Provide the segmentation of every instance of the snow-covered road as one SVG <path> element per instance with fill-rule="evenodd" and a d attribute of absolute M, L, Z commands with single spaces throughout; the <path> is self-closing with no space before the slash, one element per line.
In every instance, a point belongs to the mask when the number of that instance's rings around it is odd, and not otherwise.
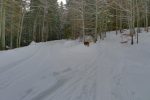
<path fill-rule="evenodd" d="M 44 43 L 31 43 L 30 46 L 13 50 L 0 52 L 0 100 L 150 100 L 150 85 L 149 87 L 150 81 L 150 47 L 148 47 L 150 42 L 150 34 L 145 33 L 141 34 L 141 44 L 132 46 L 129 44 L 120 44 L 120 35 L 116 36 L 113 31 L 112 33 L 108 33 L 108 37 L 103 41 L 99 43 L 91 45 L 90 47 L 86 47 L 82 44 L 76 41 L 69 41 L 65 40 L 55 41 Z"/>

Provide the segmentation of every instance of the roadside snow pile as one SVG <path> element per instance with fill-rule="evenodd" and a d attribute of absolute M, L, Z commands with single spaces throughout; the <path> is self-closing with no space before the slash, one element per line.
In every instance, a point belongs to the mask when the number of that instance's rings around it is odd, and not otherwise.
<path fill-rule="evenodd" d="M 97 44 L 93 44 L 88 47 L 84 46 L 81 42 L 73 41 L 62 40 L 43 43 L 38 43 L 32 42 L 29 46 L 17 49 L 5 51 L 0 52 L 0 100 L 149 100 L 150 98 L 150 85 L 150 46 L 150 33 L 143 33 L 139 34 L 139 45 L 136 44 L 132 46 L 128 43 L 125 45 L 121 44 L 121 39 L 120 35 L 116 36 L 114 31 L 107 34 L 107 38 L 103 41 L 98 42 Z"/>
<path fill-rule="evenodd" d="M 37 42 L 33 41 L 29 44 L 31 45 L 35 45 L 36 43 Z"/>

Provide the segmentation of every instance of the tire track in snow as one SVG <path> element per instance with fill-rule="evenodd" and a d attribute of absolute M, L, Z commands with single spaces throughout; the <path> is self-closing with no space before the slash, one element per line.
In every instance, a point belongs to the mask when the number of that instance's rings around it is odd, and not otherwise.
<path fill-rule="evenodd" d="M 38 95 L 38 96 L 35 97 L 31 100 L 44 100 L 49 97 L 50 99 L 55 100 L 55 99 L 58 100 L 55 98 L 63 98 L 67 97 L 68 93 L 72 93 L 77 89 L 74 89 L 78 87 L 78 83 L 80 85 L 81 83 L 84 85 L 81 85 L 82 87 L 86 84 L 84 83 L 88 84 L 85 81 L 89 79 L 90 76 L 91 78 L 91 73 L 93 72 L 91 72 L 92 70 L 95 74 L 96 69 L 94 67 L 96 66 L 92 67 L 91 67 L 95 62 L 97 57 L 97 55 L 94 60 L 93 58 L 90 62 L 89 60 L 90 63 L 85 64 L 87 65 L 84 64 L 81 66 L 83 69 L 76 73 L 72 73 L 72 76 L 74 76 L 73 79 L 68 80 L 68 82 L 64 83 L 64 82 L 62 83 L 60 88 L 57 88 L 59 89 L 54 91 L 57 91 L 52 93 L 51 90 L 53 90 L 53 87 L 47 90 L 46 90 Z M 89 99 L 92 96 L 88 96 Z M 82 80 L 84 82 L 81 82 Z M 57 87 L 57 82 L 56 85 Z M 92 93 L 87 93 L 90 94 Z M 69 95 L 71 98 L 70 94 Z M 51 95 L 50 97 L 48 96 Z M 83 63 L 85 63 L 84 61 Z M 67 74 L 66 76 L 68 76 Z M 58 90 L 58 94 L 57 92 Z M 96 67 L 97 69 L 97 66 Z M 93 76 L 92 77 L 93 79 Z M 65 91 L 67 92 L 64 92 Z"/>
<path fill-rule="evenodd" d="M 67 92 L 68 92 L 68 90 L 73 88 L 75 86 L 76 88 L 76 83 L 81 82 L 79 81 L 83 79 L 81 78 L 77 78 L 80 77 L 76 75 L 79 75 L 79 72 L 75 71 L 76 72 L 73 72 L 69 73 L 69 75 L 69 77 L 71 73 L 73 74 L 71 75 L 72 77 L 68 79 L 62 78 L 59 79 L 55 85 L 51 88 L 50 88 L 39 94 L 37 94 L 39 95 L 35 97 L 31 100 L 42 100 L 46 99 L 49 95 L 51 95 L 52 92 L 52 97 L 49 98 L 53 98 L 53 100 L 60 95 L 62 95 L 66 93 Z M 57 90 L 52 91 L 53 89 L 53 87 L 58 87 L 60 87 L 55 89 Z M 61 91 L 66 91 L 66 92 L 58 93 L 56 93 Z M 60 80 L 64 82 L 62 82 L 58 81 Z M 61 77 L 65 77 L 66 76 L 61 76 Z M 66 75 L 67 78 L 68 76 L 68 75 Z M 63 81 L 64 80 L 66 81 Z M 59 86 L 58 85 L 59 83 Z M 64 88 L 65 87 L 67 88 Z M 63 97 L 64 99 L 64 96 Z"/>
<path fill-rule="evenodd" d="M 96 95 L 95 97 L 96 91 L 96 74 L 97 66 L 93 66 L 96 60 L 96 58 L 100 55 L 97 55 L 94 60 L 87 64 L 89 67 L 86 67 L 86 70 L 83 70 L 86 72 L 82 72 L 86 74 L 85 75 L 81 75 L 82 77 L 82 79 L 74 83 L 77 83 L 75 84 L 76 86 L 71 90 L 73 91 L 68 91 L 68 94 L 66 93 L 67 94 L 61 97 L 65 97 L 68 96 L 69 99 L 64 98 L 67 100 L 86 100 L 84 99 L 89 100 L 97 100 L 95 99 Z M 75 92 L 79 94 L 79 96 L 74 95 Z M 83 68 L 86 66 L 82 66 Z M 78 91 L 79 90 L 81 91 Z M 87 90 L 89 91 L 86 91 Z M 81 92 L 83 93 L 80 93 Z M 69 94 L 70 93 L 72 94 Z M 84 97 L 86 98 L 83 98 Z"/>
<path fill-rule="evenodd" d="M 113 76 L 111 72 L 113 68 L 114 68 L 116 67 L 112 65 L 114 64 L 111 64 L 111 57 L 113 57 L 113 56 L 108 54 L 111 52 L 108 52 L 114 50 L 107 45 L 109 45 L 108 42 L 106 47 L 104 44 L 102 44 L 103 48 L 103 52 L 102 56 L 99 57 L 99 61 L 98 64 L 99 66 L 97 70 L 97 90 L 96 95 L 97 93 L 96 98 L 96 100 L 112 100 L 112 87 L 111 87 L 113 82 L 112 78 Z"/>
<path fill-rule="evenodd" d="M 59 87 L 61 81 L 62 84 L 64 82 L 61 78 L 61 80 L 57 80 L 59 81 L 55 84 L 57 85 L 51 88 L 52 91 L 55 90 L 56 87 Z M 49 54 L 50 52 L 52 53 L 54 52 L 51 52 L 53 50 L 51 49 L 48 53 L 46 59 L 45 57 L 44 60 L 45 58 L 44 62 L 45 62 L 49 61 L 47 59 L 48 59 L 53 55 Z M 37 75 L 36 73 L 34 77 L 40 77 L 42 76 L 38 75 L 40 73 L 37 73 Z M 25 99 L 25 97 L 30 95 L 30 93 L 28 94 L 29 95 L 25 94 L 27 96 L 22 97 Z M 47 94 L 47 93 L 48 92 L 44 91 L 44 95 Z M 64 70 L 63 72 L 68 72 L 68 70 Z M 45 72 L 47 68 L 47 71 L 49 67 L 48 66 L 45 70 Z M 34 94 L 31 93 L 33 96 Z M 42 96 L 38 97 L 41 98 L 41 97 Z M 55 51 L 56 53 L 56 50 Z M 50 63 L 51 62 L 49 62 L 49 63 Z M 33 76 L 32 75 L 32 77 L 33 77 Z M 28 99 L 27 98 L 27 100 L 28 100 Z"/>

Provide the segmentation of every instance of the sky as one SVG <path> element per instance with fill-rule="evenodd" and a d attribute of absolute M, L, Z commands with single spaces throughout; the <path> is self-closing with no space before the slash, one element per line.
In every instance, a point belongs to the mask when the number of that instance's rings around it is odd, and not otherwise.
<path fill-rule="evenodd" d="M 65 4 L 66 4 L 66 0 L 58 0 L 59 4 L 61 1 Z"/>

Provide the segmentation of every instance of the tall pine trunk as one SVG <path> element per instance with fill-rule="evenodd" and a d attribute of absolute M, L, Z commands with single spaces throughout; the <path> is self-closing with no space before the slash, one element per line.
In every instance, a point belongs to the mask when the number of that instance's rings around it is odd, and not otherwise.
<path fill-rule="evenodd" d="M 1 28 L 2 26 L 1 31 L 1 36 L 2 40 L 1 38 L 2 44 L 1 42 L 2 46 L 3 51 L 4 50 L 6 46 L 6 45 L 5 41 L 6 43 L 5 39 L 5 23 L 6 25 L 5 20 L 6 20 L 5 17 L 6 19 L 5 12 L 5 1 L 2 0 L 2 6 L 1 4 L 2 14 L 2 23 Z"/>

